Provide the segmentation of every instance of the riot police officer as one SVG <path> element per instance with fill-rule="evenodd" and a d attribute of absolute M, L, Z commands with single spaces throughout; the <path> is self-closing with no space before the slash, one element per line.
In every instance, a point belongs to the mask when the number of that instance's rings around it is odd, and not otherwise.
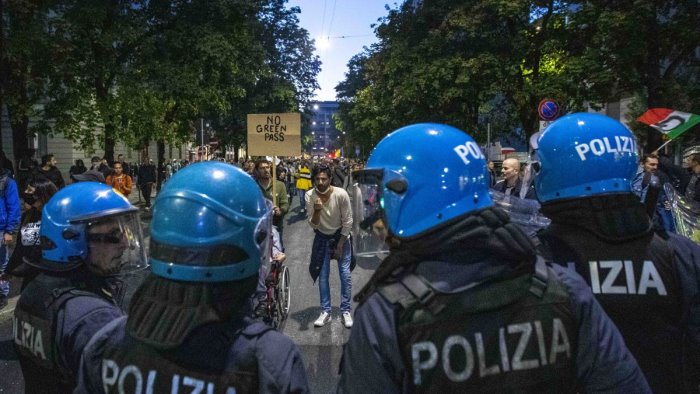
<path fill-rule="evenodd" d="M 150 255 L 151 273 L 134 295 L 128 316 L 116 320 L 97 333 L 84 352 L 77 393 L 154 393 L 192 391 L 214 393 L 285 392 L 302 393 L 308 391 L 303 363 L 298 350 L 291 340 L 263 323 L 251 320 L 249 299 L 255 290 L 261 262 L 269 259 L 272 209 L 253 179 L 238 168 L 218 161 L 192 164 L 180 170 L 164 185 L 155 202 L 150 231 Z"/>
<path fill-rule="evenodd" d="M 43 208 L 40 229 L 40 241 L 43 255 L 39 262 L 25 259 L 25 263 L 40 269 L 41 273 L 23 290 L 16 307 L 13 324 L 14 342 L 24 377 L 26 393 L 70 393 L 75 387 L 81 352 L 94 333 L 111 321 L 122 315 L 121 307 L 128 297 L 129 286 L 134 285 L 139 271 L 145 268 L 146 261 L 137 209 L 130 204 L 128 200 L 108 186 L 100 183 L 86 182 L 68 186 L 54 195 Z"/>
<path fill-rule="evenodd" d="M 542 204 L 542 212 L 552 220 L 551 225 L 538 234 L 551 260 L 575 270 L 586 280 L 601 305 L 620 330 L 628 347 L 637 360 L 653 391 L 667 393 L 698 392 L 700 365 L 700 304 L 698 288 L 700 277 L 700 248 L 684 237 L 666 233 L 667 240 L 654 233 L 648 213 L 633 191 L 631 183 L 637 167 L 637 150 L 635 136 L 618 121 L 598 114 L 576 113 L 561 118 L 549 126 L 539 139 L 539 153 L 541 169 L 535 180 L 537 194 Z"/>
<path fill-rule="evenodd" d="M 354 179 L 360 183 L 368 217 L 374 214 L 370 207 L 380 209 L 379 219 L 386 225 L 391 252 L 359 295 L 354 325 L 342 359 L 338 392 L 649 392 L 648 385 L 614 325 L 606 316 L 586 285 L 577 275 L 559 267 L 548 268 L 536 253 L 534 244 L 500 209 L 494 207 L 488 191 L 489 178 L 483 154 L 470 136 L 453 127 L 436 124 L 416 124 L 399 129 L 385 137 L 372 152 L 365 170 L 354 173 Z"/>

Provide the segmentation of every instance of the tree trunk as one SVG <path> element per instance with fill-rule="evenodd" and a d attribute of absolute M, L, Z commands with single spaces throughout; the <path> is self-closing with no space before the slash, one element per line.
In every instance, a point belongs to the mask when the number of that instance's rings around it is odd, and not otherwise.
<path fill-rule="evenodd" d="M 521 123 L 526 136 L 526 140 L 528 140 L 530 136 L 539 130 L 539 125 L 537 117 L 537 105 L 530 103 L 518 109 L 518 116 Z"/>
<path fill-rule="evenodd" d="M 158 142 L 157 140 L 157 162 L 159 166 L 163 163 L 164 163 L 165 147 L 165 143 L 163 140 L 159 140 Z"/>
<path fill-rule="evenodd" d="M 651 127 L 647 127 L 647 141 L 646 146 L 644 150 L 647 153 L 653 152 L 656 149 L 663 143 L 662 138 L 662 133 L 655 129 Z M 665 107 L 661 99 L 662 95 L 659 90 L 650 88 L 649 91 L 648 104 L 648 108 Z"/>
<path fill-rule="evenodd" d="M 114 118 L 110 112 L 110 105 L 112 104 L 110 101 L 109 88 L 106 81 L 110 78 L 104 78 L 101 76 L 97 76 L 95 82 L 95 90 L 97 106 L 102 118 L 104 125 L 103 134 L 104 132 L 104 146 L 105 156 L 109 164 L 114 162 L 114 148 L 116 141 L 115 135 L 116 133 L 116 125 L 114 122 Z"/>
<path fill-rule="evenodd" d="M 236 162 L 237 163 L 239 159 L 239 152 L 240 144 L 235 144 L 234 142 L 233 146 L 234 154 L 234 162 Z"/>
<path fill-rule="evenodd" d="M 13 150 L 15 165 L 17 167 L 20 159 L 24 156 L 29 146 L 28 130 L 29 120 L 28 116 L 24 116 L 17 122 L 12 122 L 11 112 L 8 107 L 8 116 L 12 130 L 13 144 L 12 148 Z"/>
<path fill-rule="evenodd" d="M 661 61 L 660 48 L 660 44 L 658 36 L 659 32 L 657 17 L 658 5 L 654 1 L 654 6 L 648 15 L 647 30 L 650 38 L 647 42 L 647 59 L 642 74 L 642 82 L 647 89 L 648 97 L 648 108 L 661 107 L 665 107 L 661 76 L 661 71 L 659 65 Z M 658 130 L 648 127 L 647 130 L 647 143 L 645 148 L 645 152 L 651 152 L 658 148 L 662 143 L 662 135 Z"/>
<path fill-rule="evenodd" d="M 111 123 L 104 124 L 104 146 L 105 156 L 110 164 L 114 162 L 114 152 L 115 142 L 116 142 L 114 137 L 115 133 L 115 125 Z"/>

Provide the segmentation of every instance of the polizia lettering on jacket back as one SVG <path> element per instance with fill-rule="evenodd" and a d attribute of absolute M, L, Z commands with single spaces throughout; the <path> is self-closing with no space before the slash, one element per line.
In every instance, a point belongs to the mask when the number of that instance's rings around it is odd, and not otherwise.
<path fill-rule="evenodd" d="M 164 392 L 175 393 L 210 394 L 220 393 L 225 394 L 236 394 L 237 390 L 224 382 L 218 377 L 213 375 L 207 376 L 201 373 L 175 373 L 171 370 L 161 371 L 154 369 L 143 369 L 134 364 L 120 365 L 113 359 L 102 359 L 102 380 L 104 393 L 117 393 L 121 394 L 128 393 L 140 394 Z"/>
<path fill-rule="evenodd" d="M 399 343 L 410 381 L 404 382 L 415 392 L 484 392 L 520 390 L 526 392 L 568 392 L 576 383 L 574 370 L 578 331 L 576 320 L 567 291 L 562 283 L 544 265 L 543 261 L 538 263 L 539 269 L 535 274 L 525 274 L 510 280 L 478 287 L 456 294 L 436 294 L 423 297 L 411 304 L 397 294 L 398 284 L 387 285 L 378 291 L 389 301 L 398 299 L 403 308 L 398 320 Z M 411 290 L 415 295 L 422 292 Z"/>
<path fill-rule="evenodd" d="M 422 375 L 423 371 L 441 368 L 446 378 L 452 382 L 457 383 L 466 381 L 473 377 L 483 378 L 515 371 L 534 369 L 557 363 L 559 358 L 571 359 L 571 347 L 565 327 L 561 319 L 555 318 L 545 324 L 539 320 L 514 324 L 499 328 L 496 332 L 475 332 L 473 336 L 451 335 L 439 346 L 429 340 L 412 344 L 411 350 L 414 384 L 420 386 L 423 382 Z M 495 355 L 499 356 L 497 360 L 492 360 Z"/>

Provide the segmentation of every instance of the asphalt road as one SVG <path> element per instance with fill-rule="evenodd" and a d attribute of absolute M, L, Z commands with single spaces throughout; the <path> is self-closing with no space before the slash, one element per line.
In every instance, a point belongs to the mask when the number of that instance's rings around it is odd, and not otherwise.
<path fill-rule="evenodd" d="M 333 392 L 338 379 L 337 372 L 342 352 L 342 347 L 351 332 L 342 325 L 339 308 L 340 296 L 340 288 L 337 264 L 331 267 L 331 294 L 333 309 L 333 321 L 322 328 L 313 327 L 313 323 L 320 312 L 318 283 L 313 283 L 308 272 L 313 232 L 308 225 L 305 217 L 298 213 L 298 198 L 297 195 L 287 216 L 283 236 L 285 245 L 290 276 L 292 298 L 289 317 L 282 331 L 299 346 L 302 353 L 310 386 L 313 393 L 326 393 Z M 0 312 L 0 393 L 22 393 L 24 384 L 20 368 L 12 346 L 12 304 Z M 358 259 L 358 263 L 352 274 L 354 294 L 365 284 L 380 262 L 376 260 Z M 149 218 L 144 216 L 145 225 Z"/>

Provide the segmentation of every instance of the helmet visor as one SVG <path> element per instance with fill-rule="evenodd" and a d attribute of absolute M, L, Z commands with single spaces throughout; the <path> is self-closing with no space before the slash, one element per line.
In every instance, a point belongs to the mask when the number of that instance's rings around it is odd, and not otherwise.
<path fill-rule="evenodd" d="M 255 229 L 255 238 L 256 245 L 260 253 L 260 262 L 261 266 L 265 266 L 269 262 L 273 255 L 273 238 L 272 225 L 273 205 L 271 200 L 265 200 L 267 207 L 267 211 L 259 221 Z"/>
<path fill-rule="evenodd" d="M 142 228 L 138 213 L 130 213 L 123 215 L 113 216 L 88 222 L 86 226 L 86 235 L 88 250 L 86 261 L 88 270 L 97 276 L 108 278 L 115 291 L 114 297 L 122 306 L 126 307 L 133 293 L 149 271 L 144 245 Z"/>
<path fill-rule="evenodd" d="M 383 178 L 383 170 L 360 170 L 352 173 L 352 179 L 348 191 L 353 209 L 353 250 L 356 256 L 363 257 L 385 257 L 388 252 L 388 247 L 386 243 L 389 232 L 384 214 Z"/>
<path fill-rule="evenodd" d="M 534 236 L 538 231 L 547 227 L 551 221 L 540 212 L 540 205 L 538 201 L 531 199 L 522 199 L 517 196 L 517 193 L 513 195 L 508 195 L 494 190 L 490 190 L 490 194 L 494 205 L 504 210 L 509 216 L 511 221 L 519 226 L 528 236 Z"/>

